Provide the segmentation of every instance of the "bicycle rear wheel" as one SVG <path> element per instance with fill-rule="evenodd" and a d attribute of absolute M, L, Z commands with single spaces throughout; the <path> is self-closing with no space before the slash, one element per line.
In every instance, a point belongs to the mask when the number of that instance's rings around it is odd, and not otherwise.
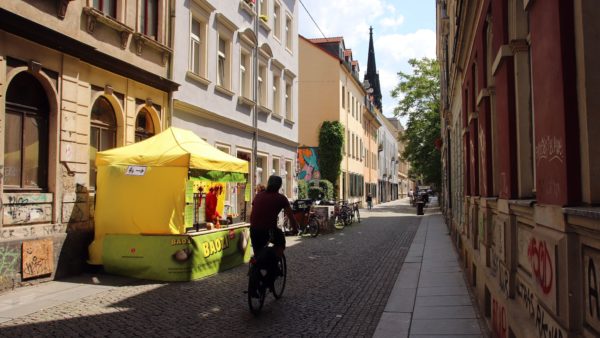
<path fill-rule="evenodd" d="M 320 226 L 319 222 L 316 217 L 314 217 L 310 219 L 308 224 L 307 225 L 307 229 L 312 238 L 318 236 L 320 228 Z"/>
<path fill-rule="evenodd" d="M 251 266 L 249 271 L 248 288 L 248 303 L 250 311 L 255 315 L 259 314 L 263 306 L 265 298 L 265 288 L 262 284 L 262 279 L 258 270 L 255 266 Z"/>
<path fill-rule="evenodd" d="M 279 274 L 273 283 L 273 287 L 272 292 L 275 298 L 278 299 L 281 297 L 285 288 L 286 284 L 287 267 L 285 255 L 283 255 L 277 259 L 277 270 Z"/>
<path fill-rule="evenodd" d="M 342 220 L 345 226 L 348 226 L 352 224 L 352 215 L 350 212 L 344 211 L 343 211 L 341 215 Z"/>

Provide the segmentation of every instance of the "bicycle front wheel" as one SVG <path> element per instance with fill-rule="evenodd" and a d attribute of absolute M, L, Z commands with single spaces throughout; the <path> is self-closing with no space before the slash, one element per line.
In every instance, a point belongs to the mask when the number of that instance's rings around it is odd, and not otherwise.
<path fill-rule="evenodd" d="M 277 299 L 281 298 L 286 285 L 287 266 L 286 261 L 285 255 L 283 255 L 277 259 L 277 273 L 279 274 L 274 281 L 273 286 L 272 292 L 275 298 Z"/>
<path fill-rule="evenodd" d="M 263 306 L 265 298 L 265 290 L 260 277 L 258 274 L 260 273 L 256 267 L 251 267 L 249 272 L 248 287 L 248 293 L 247 291 L 248 299 L 248 303 L 250 311 L 255 315 L 259 314 Z"/>

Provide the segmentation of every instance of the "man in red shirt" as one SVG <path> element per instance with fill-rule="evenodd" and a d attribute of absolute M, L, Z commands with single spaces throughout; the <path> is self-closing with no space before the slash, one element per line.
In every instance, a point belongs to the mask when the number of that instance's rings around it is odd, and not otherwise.
<path fill-rule="evenodd" d="M 281 256 L 285 247 L 285 236 L 282 230 L 277 227 L 277 221 L 279 213 L 283 210 L 292 226 L 299 227 L 293 214 L 287 197 L 279 193 L 282 183 L 281 177 L 273 175 L 269 177 L 266 191 L 260 192 L 255 196 L 252 205 L 252 211 L 250 219 L 250 232 L 252 245 L 255 257 L 260 257 L 264 248 L 272 241 L 274 245 L 274 251 L 277 256 Z M 271 285 L 274 279 L 274 271 L 271 269 L 276 262 L 275 257 L 266 257 L 266 263 L 269 271 L 266 279 Z M 268 254 L 264 256 L 273 256 Z"/>

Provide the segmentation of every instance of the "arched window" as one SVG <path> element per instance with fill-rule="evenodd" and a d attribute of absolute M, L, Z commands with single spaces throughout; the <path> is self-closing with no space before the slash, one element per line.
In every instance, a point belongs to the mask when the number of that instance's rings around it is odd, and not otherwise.
<path fill-rule="evenodd" d="M 21 72 L 9 84 L 6 97 L 6 102 L 4 164 L 4 181 L 5 189 L 23 190 L 46 190 L 48 186 L 48 149 L 49 103 L 45 92 L 39 81 L 27 72 Z"/>
<path fill-rule="evenodd" d="M 136 120 L 135 138 L 135 142 L 141 141 L 153 136 L 155 133 L 154 127 L 150 113 L 144 108 L 138 114 Z"/>
<path fill-rule="evenodd" d="M 114 109 L 110 102 L 104 97 L 99 97 L 94 104 L 91 111 L 90 151 L 90 189 L 95 189 L 96 183 L 96 169 L 95 164 L 96 152 L 110 149 L 116 147 L 116 131 L 117 129 L 115 113 Z"/>

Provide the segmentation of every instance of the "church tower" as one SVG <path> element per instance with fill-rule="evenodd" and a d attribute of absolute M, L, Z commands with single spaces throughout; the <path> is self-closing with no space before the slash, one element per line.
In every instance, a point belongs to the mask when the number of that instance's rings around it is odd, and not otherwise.
<path fill-rule="evenodd" d="M 373 30 L 370 26 L 370 35 L 368 57 L 367 70 L 364 76 L 364 80 L 368 81 L 369 87 L 373 90 L 368 90 L 370 98 L 379 111 L 382 111 L 382 103 L 381 101 L 382 97 L 380 87 L 379 75 L 376 66 L 375 55 L 373 43 Z"/>

